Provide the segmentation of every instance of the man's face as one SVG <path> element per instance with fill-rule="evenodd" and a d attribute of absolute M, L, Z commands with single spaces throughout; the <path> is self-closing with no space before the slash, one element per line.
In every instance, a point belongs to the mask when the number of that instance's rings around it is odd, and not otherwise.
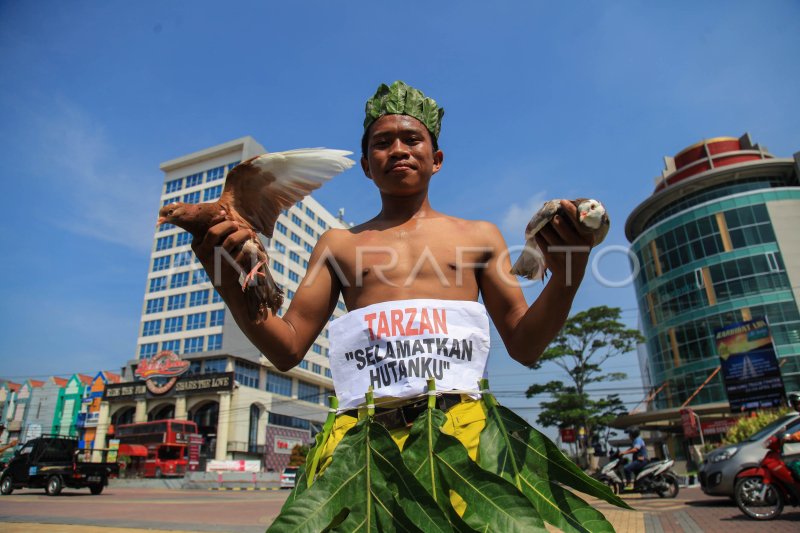
<path fill-rule="evenodd" d="M 371 125 L 368 136 L 367 153 L 362 156 L 361 164 L 365 174 L 376 183 L 381 192 L 401 196 L 411 195 L 427 188 L 432 175 L 440 170 L 443 158 L 441 150 L 434 152 L 431 136 L 426 127 L 415 118 L 405 115 L 385 115 L 377 120 Z"/>

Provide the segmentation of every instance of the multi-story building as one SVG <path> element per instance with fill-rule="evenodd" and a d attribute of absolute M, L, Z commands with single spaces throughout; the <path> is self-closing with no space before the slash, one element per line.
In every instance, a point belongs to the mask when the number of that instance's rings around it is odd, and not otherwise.
<path fill-rule="evenodd" d="M 329 349 L 327 327 L 323 330 L 300 365 L 286 373 L 280 372 L 251 344 L 238 327 L 191 249 L 192 235 L 170 224 L 162 224 L 155 232 L 146 283 L 135 357 L 129 363 L 126 378 L 131 379 L 139 361 L 149 359 L 164 350 L 174 352 L 190 362 L 189 375 L 231 373 L 236 380 L 233 390 L 192 394 L 137 397 L 132 396 L 112 404 L 109 413 L 113 424 L 169 418 L 185 418 L 196 421 L 206 438 L 208 458 L 263 459 L 268 467 L 281 468 L 289 456 L 273 456 L 272 451 L 291 452 L 276 443 L 284 427 L 286 435 L 294 435 L 290 430 L 310 430 L 327 415 L 327 397 L 333 389 L 328 354 Z M 251 137 L 245 137 L 161 163 L 164 180 L 159 206 L 153 206 L 154 221 L 159 207 L 177 201 L 192 203 L 213 201 L 221 195 L 227 174 L 239 162 L 267 151 Z M 285 301 L 280 313 L 285 312 L 307 268 L 309 256 L 320 235 L 329 227 L 346 227 L 342 222 L 309 196 L 279 215 L 272 239 L 261 238 L 271 258 L 269 266 L 275 280 L 284 289 Z M 333 317 L 344 314 L 344 304 L 340 300 Z"/>
<path fill-rule="evenodd" d="M 800 152 L 792 158 L 776 158 L 745 135 L 740 138 L 723 137 L 705 140 L 687 148 L 674 157 L 665 157 L 666 167 L 656 184 L 654 193 L 633 210 L 624 227 L 639 270 L 634 282 L 646 341 L 645 381 L 655 388 L 664 385 L 651 407 L 662 410 L 679 407 L 709 378 L 720 362 L 714 343 L 714 329 L 758 317 L 767 317 L 787 390 L 800 390 L 800 181 Z M 721 403 L 720 412 L 728 402 L 721 374 L 717 374 L 701 389 L 690 405 Z"/>

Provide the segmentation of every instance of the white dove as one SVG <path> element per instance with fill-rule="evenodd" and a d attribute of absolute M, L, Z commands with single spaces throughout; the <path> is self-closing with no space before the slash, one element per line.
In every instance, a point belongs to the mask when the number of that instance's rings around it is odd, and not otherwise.
<path fill-rule="evenodd" d="M 558 214 L 564 217 L 565 213 L 561 206 L 561 200 L 557 199 L 545 202 L 543 206 L 532 218 L 526 228 L 525 235 L 526 243 L 522 253 L 511 269 L 511 273 L 529 279 L 543 279 L 546 267 L 544 257 L 535 239 L 535 235 Z M 569 201 L 576 206 L 579 220 L 571 220 L 575 228 L 582 233 L 591 233 L 594 237 L 594 245 L 600 244 L 608 233 L 610 222 L 604 206 L 598 200 L 583 198 Z"/>

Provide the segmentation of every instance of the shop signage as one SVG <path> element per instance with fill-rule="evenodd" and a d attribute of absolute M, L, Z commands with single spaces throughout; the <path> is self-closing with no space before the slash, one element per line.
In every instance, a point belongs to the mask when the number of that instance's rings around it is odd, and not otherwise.
<path fill-rule="evenodd" d="M 295 446 L 302 446 L 304 441 L 297 439 L 293 439 L 282 437 L 275 437 L 274 446 L 274 452 L 278 454 L 290 454 Z"/>
<path fill-rule="evenodd" d="M 179 376 L 187 372 L 190 366 L 190 363 L 181 359 L 178 355 L 171 351 L 165 350 L 160 352 L 149 360 L 147 359 L 140 360 L 136 370 L 135 375 L 143 379 L 148 390 L 155 395 L 162 395 L 170 391 L 176 383 Z"/>
<path fill-rule="evenodd" d="M 564 443 L 572 443 L 576 442 L 576 436 L 574 428 L 561 428 L 560 431 L 561 441 Z"/>
<path fill-rule="evenodd" d="M 687 438 L 693 438 L 699 436 L 699 430 L 696 417 L 692 409 L 687 408 L 680 410 L 681 420 L 684 436 Z"/>
<path fill-rule="evenodd" d="M 234 472 L 261 472 L 261 462 L 257 460 L 212 460 L 207 462 L 206 471 L 211 472 L 221 472 L 225 471 Z"/>
<path fill-rule="evenodd" d="M 180 377 L 170 391 L 163 394 L 182 394 L 191 395 L 222 391 L 232 391 L 234 384 L 234 376 L 233 372 L 208 374 Z M 125 401 L 144 398 L 154 395 L 147 387 L 145 383 L 139 382 L 108 384 L 105 390 L 105 401 Z"/>
<path fill-rule="evenodd" d="M 715 330 L 715 340 L 718 354 L 720 358 L 723 377 L 732 413 L 765 408 L 779 407 L 785 400 L 785 390 L 771 335 L 766 319 L 762 317 L 748 321 L 729 325 Z"/>
<path fill-rule="evenodd" d="M 738 419 L 736 418 L 723 419 L 713 420 L 701 423 L 703 434 L 707 436 L 709 435 L 722 434 L 726 433 L 737 423 Z"/>

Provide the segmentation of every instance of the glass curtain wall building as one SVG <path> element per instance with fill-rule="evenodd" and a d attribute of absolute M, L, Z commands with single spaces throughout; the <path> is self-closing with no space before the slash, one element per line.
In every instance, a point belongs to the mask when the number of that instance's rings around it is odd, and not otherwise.
<path fill-rule="evenodd" d="M 787 391 L 800 390 L 800 208 L 800 152 L 793 158 L 776 158 L 745 135 L 740 138 L 724 137 L 704 140 L 665 160 L 666 168 L 658 179 L 654 193 L 634 210 L 626 222 L 625 232 L 637 261 L 632 261 L 642 330 L 647 342 L 643 373 L 653 388 L 667 384 L 654 400 L 653 409 L 680 407 L 710 376 L 719 363 L 714 341 L 715 328 L 764 315 L 771 328 Z M 721 375 L 717 373 L 692 401 L 692 405 L 728 401 Z"/>

